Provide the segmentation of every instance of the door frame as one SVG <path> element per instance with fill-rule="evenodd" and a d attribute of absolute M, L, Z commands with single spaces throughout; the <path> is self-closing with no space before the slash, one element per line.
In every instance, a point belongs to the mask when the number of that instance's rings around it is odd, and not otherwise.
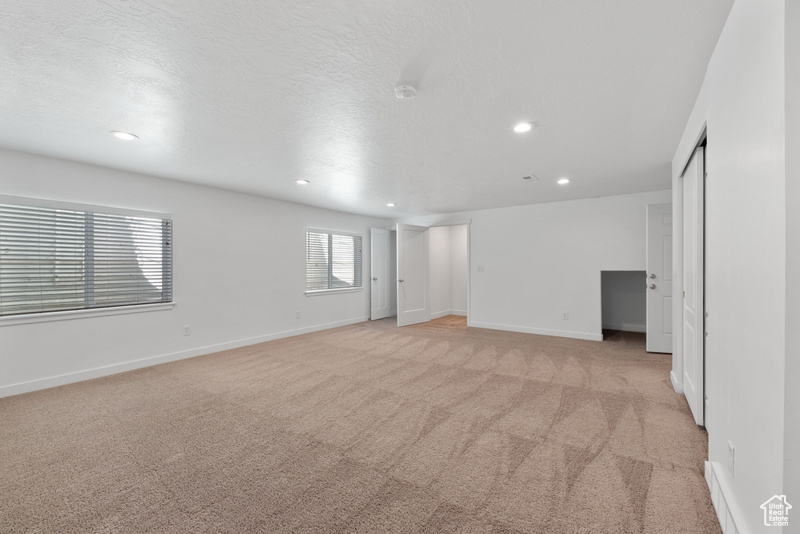
<path fill-rule="evenodd" d="M 465 219 L 447 220 L 432 224 L 428 227 L 461 226 L 466 226 L 466 252 L 467 256 L 466 260 L 467 264 L 467 275 L 466 279 L 467 291 L 467 326 L 471 326 L 471 319 L 472 315 L 471 306 L 471 237 L 471 218 Z"/>
<path fill-rule="evenodd" d="M 472 218 L 464 219 L 453 219 L 430 223 L 422 223 L 422 227 L 430 228 L 439 227 L 462 226 L 466 226 L 466 288 L 467 308 L 466 310 L 467 326 L 472 326 L 471 321 L 472 316 L 471 277 L 471 267 L 472 263 L 471 258 L 471 228 Z M 395 273 L 398 280 L 401 271 L 400 264 L 399 248 L 400 242 L 400 233 L 396 223 L 392 232 L 396 234 Z M 400 298 L 399 294 L 400 290 L 396 283 L 394 284 L 396 311 L 395 315 L 399 318 L 400 314 Z M 426 264 L 426 271 L 430 268 Z"/>

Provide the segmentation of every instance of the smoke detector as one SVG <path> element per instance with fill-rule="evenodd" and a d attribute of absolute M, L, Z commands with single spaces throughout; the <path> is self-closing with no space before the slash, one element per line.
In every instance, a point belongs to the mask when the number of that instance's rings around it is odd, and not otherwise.
<path fill-rule="evenodd" d="M 407 84 L 403 84 L 395 86 L 395 94 L 398 99 L 406 99 L 415 97 L 417 93 L 417 89 L 413 85 Z"/>

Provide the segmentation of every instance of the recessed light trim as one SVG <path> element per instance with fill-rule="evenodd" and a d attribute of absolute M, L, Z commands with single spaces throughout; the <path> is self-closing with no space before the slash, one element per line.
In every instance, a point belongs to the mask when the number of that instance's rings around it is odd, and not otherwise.
<path fill-rule="evenodd" d="M 517 133 L 525 133 L 531 131 L 533 127 L 533 124 L 529 122 L 520 122 L 513 127 L 513 131 Z"/>
<path fill-rule="evenodd" d="M 302 185 L 307 185 L 311 182 L 309 180 L 305 179 L 297 179 L 296 182 L 297 184 Z"/>
<path fill-rule="evenodd" d="M 129 141 L 137 140 L 140 138 L 134 134 L 129 132 L 119 131 L 111 131 L 110 133 L 119 139 Z"/>
<path fill-rule="evenodd" d="M 565 177 L 562 177 L 556 182 L 561 185 L 565 185 L 569 183 L 570 181 L 570 179 Z"/>
<path fill-rule="evenodd" d="M 391 203 L 391 202 L 386 204 L 387 207 L 395 207 L 395 203 Z"/>

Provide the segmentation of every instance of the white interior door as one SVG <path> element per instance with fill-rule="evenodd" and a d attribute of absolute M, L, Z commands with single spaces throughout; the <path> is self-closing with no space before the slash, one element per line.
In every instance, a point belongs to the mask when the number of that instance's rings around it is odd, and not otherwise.
<path fill-rule="evenodd" d="M 371 320 L 375 320 L 389 317 L 391 313 L 390 296 L 391 287 L 394 282 L 390 277 L 390 232 L 384 229 L 372 228 L 370 233 L 371 245 Z"/>
<path fill-rule="evenodd" d="M 428 228 L 410 225 L 397 224 L 397 300 L 398 304 L 397 317 L 398 327 L 430 321 L 430 312 L 428 270 Z"/>
<path fill-rule="evenodd" d="M 647 282 L 646 305 L 646 348 L 647 352 L 672 353 L 673 330 L 672 297 L 673 286 L 672 249 L 672 204 L 651 204 L 647 206 L 646 256 Z"/>
<path fill-rule="evenodd" d="M 683 265 L 682 269 L 683 291 L 683 320 L 682 318 L 684 377 L 684 392 L 691 410 L 698 425 L 704 425 L 704 188 L 704 150 L 699 146 L 692 157 L 683 175 Z"/>

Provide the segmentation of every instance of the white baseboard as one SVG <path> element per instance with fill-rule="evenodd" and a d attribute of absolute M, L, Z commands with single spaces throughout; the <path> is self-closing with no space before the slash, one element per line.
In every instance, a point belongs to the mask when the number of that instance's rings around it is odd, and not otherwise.
<path fill-rule="evenodd" d="M 683 386 L 682 382 L 678 381 L 674 371 L 670 371 L 670 380 L 673 387 L 676 393 L 683 394 L 684 392 Z"/>
<path fill-rule="evenodd" d="M 646 325 L 642 324 L 626 323 L 622 323 L 618 324 L 603 324 L 602 329 L 617 330 L 629 332 L 646 333 Z"/>
<path fill-rule="evenodd" d="M 489 323 L 473 322 L 468 322 L 468 326 L 473 327 L 516 332 L 569 338 L 596 341 L 603 341 L 603 335 L 580 332 L 556 330 L 528 327 L 524 327 L 513 325 L 506 325 Z"/>
<path fill-rule="evenodd" d="M 369 317 L 359 317 L 352 319 L 280 332 L 185 350 L 167 354 L 149 357 L 137 360 L 68 373 L 4 386 L 0 386 L 0 398 L 16 395 L 110 375 L 160 364 L 265 342 L 329 329 L 367 321 Z"/>
<path fill-rule="evenodd" d="M 467 310 L 454 310 L 444 310 L 437 312 L 431 313 L 431 320 L 451 315 L 460 316 L 467 316 Z"/>
<path fill-rule="evenodd" d="M 717 462 L 705 461 L 705 477 L 711 496 L 712 502 L 718 518 L 723 534 L 749 534 L 742 512 L 733 496 L 732 489 L 725 467 Z"/>

